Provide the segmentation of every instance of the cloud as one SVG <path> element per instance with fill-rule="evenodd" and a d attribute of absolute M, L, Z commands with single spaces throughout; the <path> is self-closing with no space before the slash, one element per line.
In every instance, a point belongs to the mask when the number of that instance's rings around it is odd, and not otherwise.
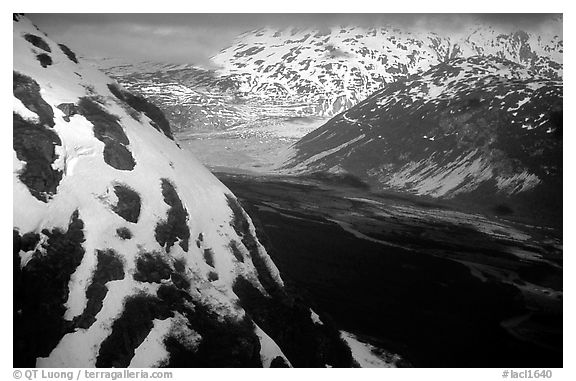
<path fill-rule="evenodd" d="M 88 23 L 84 24 L 74 23 L 63 28 L 59 27 L 49 28 L 38 25 L 54 39 L 63 42 L 85 57 L 112 57 L 127 58 L 139 61 L 146 60 L 162 62 L 185 63 L 190 63 L 202 66 L 211 66 L 209 58 L 220 50 L 230 45 L 238 31 L 230 30 L 223 30 L 215 31 L 216 27 L 207 29 L 203 27 L 193 27 L 182 25 L 171 26 L 166 25 L 135 23 L 110 23 L 104 24 Z"/>
<path fill-rule="evenodd" d="M 275 28 L 300 27 L 310 27 L 321 29 L 342 25 L 369 27 L 395 26 L 411 30 L 427 32 L 432 31 L 457 33 L 478 22 L 487 22 L 500 28 L 512 30 L 519 28 L 537 32 L 549 28 L 551 19 L 562 15 L 540 14 L 228 14 L 28 14 L 30 18 L 52 37 L 69 45 L 84 56 L 118 57 L 136 60 L 147 60 L 178 63 L 191 63 L 204 66 L 211 66 L 209 58 L 224 48 L 231 45 L 235 37 L 244 32 L 267 26 Z M 562 37 L 562 23 L 555 23 L 556 33 Z"/>

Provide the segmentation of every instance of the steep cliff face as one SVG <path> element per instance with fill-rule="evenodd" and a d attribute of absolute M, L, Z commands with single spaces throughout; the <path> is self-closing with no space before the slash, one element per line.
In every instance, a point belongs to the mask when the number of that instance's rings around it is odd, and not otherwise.
<path fill-rule="evenodd" d="M 317 323 L 310 309 L 286 291 L 279 272 L 258 239 L 251 221 L 231 192 L 187 152 L 173 142 L 170 126 L 158 108 L 141 97 L 132 95 L 109 78 L 77 58 L 68 47 L 55 43 L 23 16 L 14 15 L 13 134 L 13 179 L 14 367 L 127 367 L 170 366 L 199 367 L 320 366 L 348 366 L 352 364 L 349 350 L 332 326 Z"/>
<path fill-rule="evenodd" d="M 473 200 L 495 208 L 508 208 L 517 202 L 528 206 L 561 211 L 562 177 L 562 82 L 539 76 L 510 61 L 493 57 L 456 58 L 436 66 L 424 73 L 387 85 L 364 101 L 332 119 L 323 126 L 304 137 L 295 146 L 296 152 L 287 165 L 294 172 L 323 170 L 335 173 L 350 173 L 359 177 L 378 189 L 393 189 L 432 197 Z"/>

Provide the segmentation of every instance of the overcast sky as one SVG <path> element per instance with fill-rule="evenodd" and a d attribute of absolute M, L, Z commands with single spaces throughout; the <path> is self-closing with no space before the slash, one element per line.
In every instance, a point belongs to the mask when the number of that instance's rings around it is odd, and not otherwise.
<path fill-rule="evenodd" d="M 279 27 L 298 26 L 307 26 L 320 28 L 336 25 L 376 26 L 395 25 L 423 30 L 442 30 L 457 31 L 479 19 L 512 29 L 517 27 L 533 31 L 549 27 L 549 21 L 552 15 L 534 14 L 496 14 L 480 15 L 436 14 L 430 15 L 408 14 L 251 14 L 224 14 L 26 14 L 31 20 L 56 41 L 65 43 L 82 56 L 95 57 L 116 57 L 139 61 L 144 60 L 178 63 L 191 63 L 199 65 L 210 66 L 209 58 L 231 44 L 236 36 L 245 31 L 256 29 L 265 26 Z"/>

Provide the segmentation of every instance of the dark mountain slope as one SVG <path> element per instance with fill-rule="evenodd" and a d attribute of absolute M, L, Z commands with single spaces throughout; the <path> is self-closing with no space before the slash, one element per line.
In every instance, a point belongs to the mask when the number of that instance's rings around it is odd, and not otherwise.
<path fill-rule="evenodd" d="M 536 76 L 519 65 L 499 57 L 478 57 L 454 59 L 434 67 L 428 71 L 388 85 L 351 109 L 335 117 L 323 126 L 304 137 L 295 146 L 295 153 L 286 166 L 292 172 L 324 171 L 353 174 L 378 189 L 390 188 L 424 196 L 473 202 L 501 213 L 528 213 L 535 217 L 544 212 L 550 221 L 556 220 L 561 212 L 562 188 L 562 131 L 563 97 L 562 82 Z"/>

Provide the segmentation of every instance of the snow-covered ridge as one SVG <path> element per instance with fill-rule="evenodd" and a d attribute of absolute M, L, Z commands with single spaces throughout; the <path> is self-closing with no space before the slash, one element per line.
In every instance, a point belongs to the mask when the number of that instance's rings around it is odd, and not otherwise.
<path fill-rule="evenodd" d="M 211 131 L 246 125 L 258 120 L 299 116 L 333 116 L 355 105 L 385 85 L 425 71 L 438 64 L 454 58 L 465 58 L 478 55 L 493 56 L 514 62 L 546 78 L 558 79 L 563 75 L 563 45 L 560 18 L 549 32 L 539 34 L 527 33 L 521 30 L 511 31 L 485 24 L 475 24 L 457 33 L 426 32 L 397 27 L 333 27 L 327 30 L 308 28 L 263 28 L 240 35 L 232 45 L 214 56 L 212 60 L 219 69 L 215 71 L 191 66 L 149 62 L 131 63 L 108 59 L 94 60 L 94 64 L 131 90 L 144 94 L 166 110 L 175 128 Z"/>
<path fill-rule="evenodd" d="M 283 350 L 297 344 L 280 339 L 283 326 L 291 326 L 280 317 L 267 320 L 267 308 L 290 310 L 280 274 L 256 236 L 253 224 L 231 192 L 188 152 L 181 149 L 160 126 L 154 109 L 150 109 L 142 99 L 128 98 L 113 80 L 74 56 L 72 51 L 52 41 L 23 16 L 14 15 L 14 145 L 13 164 L 15 296 L 15 367 L 233 366 L 303 365 L 297 354 L 289 360 Z M 293 323 L 315 327 L 309 316 Z"/>
<path fill-rule="evenodd" d="M 547 198 L 554 199 L 561 188 L 556 185 L 562 175 L 562 81 L 541 76 L 514 62 L 492 56 L 476 56 L 467 58 L 456 58 L 438 65 L 421 74 L 417 74 L 385 86 L 364 101 L 335 117 L 323 126 L 307 135 L 295 145 L 296 151 L 285 167 L 291 172 L 326 170 L 352 173 L 380 189 L 390 188 L 433 197 L 451 198 L 477 192 L 487 200 L 490 193 L 503 200 L 533 191 L 544 192 Z"/>
<path fill-rule="evenodd" d="M 308 100 L 320 99 L 328 106 L 321 109 L 327 115 L 333 115 L 362 100 L 385 84 L 394 82 L 409 75 L 423 72 L 436 65 L 449 59 L 479 55 L 490 55 L 515 62 L 544 76 L 559 79 L 562 75 L 562 37 L 552 33 L 536 35 L 519 30 L 511 33 L 490 25 L 478 24 L 471 26 L 460 32 L 447 32 L 443 34 L 390 27 L 371 28 L 354 26 L 334 27 L 323 31 L 305 28 L 289 28 L 283 29 L 263 28 L 240 36 L 232 46 L 223 50 L 212 59 L 225 75 L 243 75 L 242 91 L 259 94 L 263 96 L 304 97 Z"/>

